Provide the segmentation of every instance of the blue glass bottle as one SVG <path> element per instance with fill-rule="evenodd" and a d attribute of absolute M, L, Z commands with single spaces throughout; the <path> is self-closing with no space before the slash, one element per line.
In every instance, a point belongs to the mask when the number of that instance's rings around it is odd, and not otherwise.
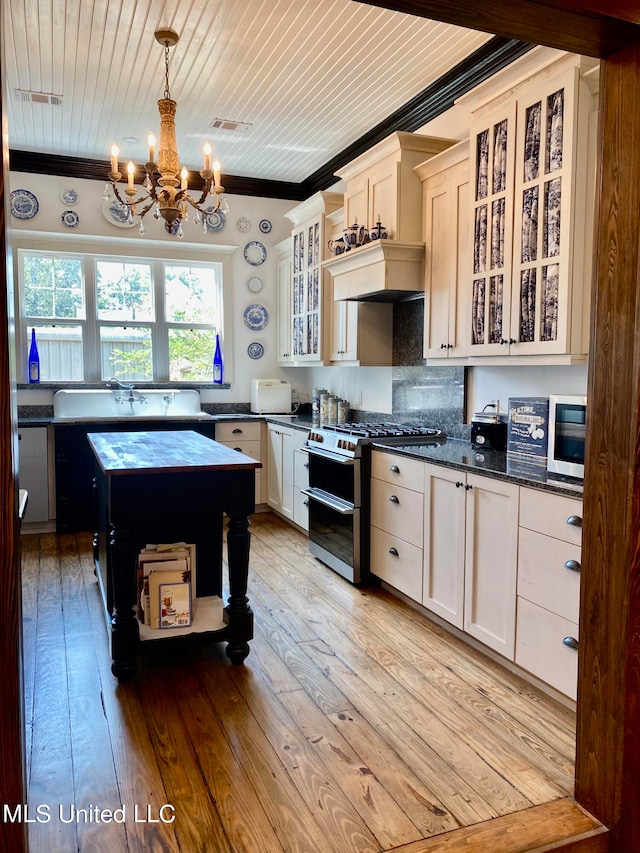
<path fill-rule="evenodd" d="M 216 344 L 213 362 L 213 384 L 223 384 L 223 361 L 221 351 L 219 335 L 216 333 Z"/>
<path fill-rule="evenodd" d="M 31 339 L 28 362 L 28 373 L 29 383 L 40 383 L 40 360 L 37 346 L 35 328 L 32 328 Z"/>

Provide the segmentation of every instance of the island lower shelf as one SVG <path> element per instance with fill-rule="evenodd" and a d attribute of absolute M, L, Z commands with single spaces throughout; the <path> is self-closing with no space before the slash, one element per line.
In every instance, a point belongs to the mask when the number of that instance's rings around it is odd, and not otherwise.
<path fill-rule="evenodd" d="M 207 596 L 194 599 L 192 625 L 178 628 L 154 628 L 139 621 L 139 634 L 141 642 L 154 641 L 182 637 L 198 634 L 213 633 L 224 630 L 226 626 L 223 613 L 224 605 L 223 599 L 218 596 Z"/>

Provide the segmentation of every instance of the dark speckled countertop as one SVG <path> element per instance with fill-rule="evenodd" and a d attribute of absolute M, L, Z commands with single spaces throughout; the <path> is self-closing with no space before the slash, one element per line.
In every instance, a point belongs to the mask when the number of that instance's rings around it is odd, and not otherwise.
<path fill-rule="evenodd" d="M 483 475 L 517 484 L 582 499 L 583 485 L 581 480 L 549 474 L 544 467 L 528 462 L 515 454 L 510 454 L 505 451 L 494 451 L 473 448 L 470 442 L 448 438 L 444 443 L 388 445 L 381 443 L 372 443 L 373 448 L 407 456 L 447 467 Z"/>

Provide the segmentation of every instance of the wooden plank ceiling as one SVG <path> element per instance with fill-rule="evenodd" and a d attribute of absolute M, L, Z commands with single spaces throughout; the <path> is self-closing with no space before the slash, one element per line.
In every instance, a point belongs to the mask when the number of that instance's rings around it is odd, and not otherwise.
<path fill-rule="evenodd" d="M 118 142 L 124 158 L 145 163 L 147 132 L 160 129 L 156 102 L 164 93 L 164 51 L 152 35 L 159 26 L 171 26 L 181 38 L 171 54 L 170 71 L 171 94 L 177 101 L 178 146 L 182 162 L 192 169 L 201 168 L 201 146 L 209 138 L 226 174 L 300 182 L 490 39 L 491 35 L 345 0 L 106 0 L 13 0 L 5 5 L 5 64 L 9 142 L 11 149 L 93 159 L 107 159 L 111 143 Z M 231 131 L 211 129 L 215 118 L 244 122 L 249 126 Z M 61 105 L 31 101 L 28 92 L 60 96 Z"/>

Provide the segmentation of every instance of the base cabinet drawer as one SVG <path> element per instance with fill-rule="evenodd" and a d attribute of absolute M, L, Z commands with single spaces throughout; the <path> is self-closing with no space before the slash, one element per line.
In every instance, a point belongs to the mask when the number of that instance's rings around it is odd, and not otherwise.
<path fill-rule="evenodd" d="M 228 443 L 240 441 L 260 441 L 262 425 L 261 421 L 232 421 L 226 422 L 216 422 L 215 429 L 215 440 L 221 443 Z"/>
<path fill-rule="evenodd" d="M 572 622 L 578 623 L 579 610 L 581 547 L 521 527 L 519 531 L 518 566 L 518 595 L 547 609 Z"/>
<path fill-rule="evenodd" d="M 372 453 L 371 469 L 371 477 L 418 492 L 424 492 L 424 462 L 412 459 L 396 454 L 377 450 Z"/>
<path fill-rule="evenodd" d="M 400 538 L 422 549 L 423 541 L 423 517 L 424 495 L 396 485 L 372 478 L 371 483 L 371 524 L 379 529 L 392 532 Z"/>
<path fill-rule="evenodd" d="M 370 534 L 371 556 L 371 570 L 373 574 L 416 601 L 421 601 L 422 595 L 422 571 L 423 553 L 422 549 L 372 525 Z"/>
<path fill-rule="evenodd" d="M 569 642 L 578 640 L 578 625 L 518 596 L 517 605 L 517 626 L 515 663 L 575 701 L 577 694 L 577 677 L 578 655 L 577 650 L 564 642 L 566 638 Z"/>
<path fill-rule="evenodd" d="M 537 531 L 546 535 L 581 546 L 582 532 L 581 526 L 582 520 L 582 501 L 547 492 L 526 488 L 520 488 L 520 526 Z"/>

